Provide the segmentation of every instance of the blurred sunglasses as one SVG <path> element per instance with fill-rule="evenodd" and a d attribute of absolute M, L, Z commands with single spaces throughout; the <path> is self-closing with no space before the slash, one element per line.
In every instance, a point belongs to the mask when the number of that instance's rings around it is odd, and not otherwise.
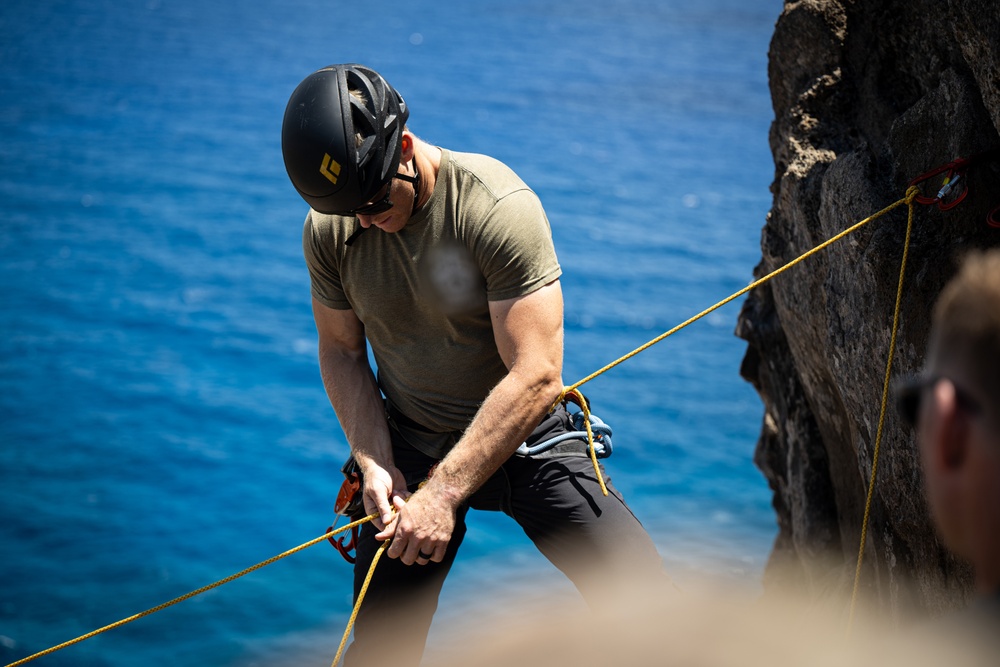
<path fill-rule="evenodd" d="M 939 375 L 925 376 L 917 376 L 903 380 L 896 385 L 893 392 L 898 413 L 910 428 L 915 428 L 918 421 L 920 406 L 925 390 L 934 386 L 942 380 L 947 379 L 955 388 L 958 405 L 972 414 L 979 414 L 982 410 L 981 405 L 966 391 L 960 387 L 952 379 Z"/>

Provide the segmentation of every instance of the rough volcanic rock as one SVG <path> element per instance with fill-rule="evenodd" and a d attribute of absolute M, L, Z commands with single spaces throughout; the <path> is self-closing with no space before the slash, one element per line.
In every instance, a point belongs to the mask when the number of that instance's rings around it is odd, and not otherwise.
<path fill-rule="evenodd" d="M 994 0 L 786 0 L 771 43 L 769 77 L 775 116 L 770 141 L 775 163 L 774 202 L 762 232 L 762 259 L 754 273 L 758 278 L 905 195 L 910 179 L 952 160 L 1000 147 L 1000 5 Z M 750 293 L 740 317 L 736 333 L 749 343 L 741 374 L 757 388 L 766 410 L 755 461 L 772 486 L 780 530 L 765 577 L 765 587 L 784 579 L 815 595 L 849 592 L 854 576 L 876 433 L 907 221 L 906 208 L 902 206 Z M 913 608 L 934 613 L 963 603 L 970 595 L 971 573 L 937 541 L 922 495 L 922 479 L 913 436 L 890 409 L 886 416 L 863 570 L 862 592 L 893 614 Z M 905 278 L 893 378 L 916 372 L 922 366 L 932 304 L 967 249 L 1000 245 L 1000 231 L 985 224 L 988 212 L 1000 203 L 1000 158 L 976 163 L 968 172 L 969 195 L 963 203 L 948 212 L 929 206 L 917 206 Z M 942 180 L 927 185 L 932 197 Z"/>

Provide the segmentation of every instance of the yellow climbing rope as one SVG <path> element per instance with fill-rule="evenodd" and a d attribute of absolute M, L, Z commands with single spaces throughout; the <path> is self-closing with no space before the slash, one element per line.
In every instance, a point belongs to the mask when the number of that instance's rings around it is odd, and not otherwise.
<path fill-rule="evenodd" d="M 667 338 L 716 310 L 762 285 L 827 247 L 904 204 L 908 205 L 910 225 L 912 225 L 913 202 L 919 191 L 916 187 L 911 187 L 905 196 L 874 214 L 857 223 L 775 270 L 662 334 L 573 384 L 565 387 L 552 406 L 553 408 L 565 399 L 567 395 L 574 394 L 580 397 L 585 411 L 589 444 L 595 471 L 603 491 L 607 496 L 607 490 L 596 459 L 594 442 L 585 401 L 577 390 L 581 386 Z M 909 225 L 907 231 L 907 247 L 909 242 Z M 895 341 L 895 329 L 896 325 L 894 320 L 893 339 Z"/>
<path fill-rule="evenodd" d="M 335 657 L 330 667 L 336 667 L 340 660 L 349 637 L 366 594 L 375 570 L 376 565 L 392 540 L 386 540 L 379 547 L 374 556 L 348 621 Z M 371 515 L 371 518 L 378 515 Z"/>
<path fill-rule="evenodd" d="M 906 267 L 913 223 L 914 201 L 919 193 L 917 187 L 909 187 L 905 200 L 908 208 L 908 220 L 898 281 L 889 349 L 884 379 L 879 417 L 873 454 L 873 460 L 863 519 L 858 557 L 847 625 L 847 636 L 850 638 L 860 581 L 872 501 L 873 497 L 885 416 L 887 409 L 891 374 L 894 358 Z"/>
<path fill-rule="evenodd" d="M 913 201 L 909 193 L 906 197 L 900 199 L 874 214 L 855 224 L 761 278 L 751 283 L 744 288 L 729 296 L 625 355 L 571 385 L 565 387 L 557 402 L 561 401 L 567 394 L 672 335 L 721 307 L 742 296 L 759 286 L 762 285 L 822 250 L 902 205 Z"/>
<path fill-rule="evenodd" d="M 549 409 L 549 413 L 555 410 L 557 406 L 571 396 L 575 398 L 575 402 L 580 405 L 588 439 L 589 453 L 596 476 L 604 496 L 608 496 L 608 490 L 599 466 L 597 459 L 596 450 L 591 422 L 589 406 L 586 399 L 582 393 L 574 387 L 564 387 L 557 399 L 552 404 Z"/>
<path fill-rule="evenodd" d="M 904 197 L 852 226 L 733 294 L 575 383 L 564 388 L 553 407 L 570 395 L 578 398 L 584 414 L 593 465 L 604 494 L 608 493 L 597 461 L 587 402 L 578 390 L 581 386 L 709 314 L 779 275 L 836 242 L 902 205 L 907 205 L 909 210 L 907 231 L 894 315 L 889 357 L 883 391 L 881 412 L 877 432 L 871 478 L 865 512 L 851 612 L 852 618 L 863 556 L 888 393 L 889 380 L 897 331 L 902 288 L 913 218 L 913 202 L 919 192 L 912 186 Z M 340 533 L 354 528 L 374 519 L 378 514 L 371 514 L 230 576 L 150 609 L 7 665 L 6 667 L 16 667 L 162 610 L 227 583 L 325 540 Z M 354 607 L 333 663 L 335 667 L 340 659 L 373 575 L 375 567 L 388 545 L 388 540 L 376 552 Z"/>
<path fill-rule="evenodd" d="M 218 581 L 193 591 L 152 608 L 103 627 L 76 638 L 9 664 L 5 667 L 16 667 L 68 647 L 162 610 L 186 600 L 230 582 L 325 540 L 335 535 L 353 528 L 373 519 L 377 515 L 373 514 L 348 524 L 341 528 L 316 538 Z"/>

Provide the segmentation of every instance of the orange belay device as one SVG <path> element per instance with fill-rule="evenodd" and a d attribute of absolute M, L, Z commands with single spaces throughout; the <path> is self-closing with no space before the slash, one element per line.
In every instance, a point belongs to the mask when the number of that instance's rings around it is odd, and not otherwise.
<path fill-rule="evenodd" d="M 352 455 L 345 463 L 341 470 L 345 477 L 338 494 L 334 509 L 336 515 L 350 517 L 359 511 L 362 505 L 363 499 L 361 492 L 361 476 L 356 462 Z M 348 563 L 355 564 L 356 558 L 352 553 L 356 549 L 360 527 L 355 525 L 348 534 L 335 539 L 331 536 L 328 540 L 344 558 Z M 326 533 L 332 533 L 337 522 L 327 528 Z"/>

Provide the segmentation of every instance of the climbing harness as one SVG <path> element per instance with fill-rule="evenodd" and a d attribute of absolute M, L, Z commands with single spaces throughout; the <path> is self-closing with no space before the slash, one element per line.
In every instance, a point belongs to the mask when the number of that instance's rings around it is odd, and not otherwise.
<path fill-rule="evenodd" d="M 966 159 L 958 159 L 912 180 L 905 196 L 811 249 L 740 290 L 575 383 L 565 387 L 552 405 L 552 409 L 569 399 L 582 408 L 571 416 L 576 431 L 565 435 L 582 439 L 585 432 L 592 461 L 605 496 L 607 492 L 597 461 L 612 453 L 611 429 L 590 411 L 579 387 L 759 286 L 769 281 L 834 243 L 901 206 L 906 205 L 908 210 L 907 227 L 900 270 L 889 351 L 862 529 L 862 533 L 848 625 L 850 631 L 859 584 L 889 391 L 889 385 L 898 328 L 902 291 L 913 223 L 914 203 L 937 206 L 948 211 L 966 198 L 968 191 L 965 172 L 973 162 L 1000 154 L 999 149 Z M 343 545 L 344 538 L 334 541 L 335 536 L 358 528 L 379 515 L 372 514 L 337 529 L 331 526 L 325 534 L 219 581 L 145 611 L 12 663 L 5 667 L 16 667 L 144 617 L 227 583 L 325 540 L 329 540 L 346 558 L 356 542 L 356 536 Z M 349 516 L 360 511 L 362 482 L 355 463 L 350 458 L 342 470 L 345 475 L 335 506 L 337 516 Z M 356 601 L 332 666 L 339 662 L 378 562 L 389 544 L 386 540 L 377 550 Z M 563 442 L 561 435 L 529 448 L 525 443 L 517 450 L 520 455 L 536 455 Z M 935 197 L 922 196 L 919 185 L 939 174 L 945 174 L 942 186 Z M 989 224 L 1000 229 L 1000 205 L 987 216 Z"/>
<path fill-rule="evenodd" d="M 570 440 L 587 440 L 588 435 L 584 423 L 584 415 L 582 410 L 571 414 L 574 428 L 578 430 L 563 433 L 530 447 L 525 442 L 516 450 L 515 454 L 524 457 L 531 457 L 547 451 L 561 443 Z M 594 436 L 594 447 L 596 447 L 596 458 L 601 459 L 609 457 L 613 452 L 611 437 L 612 433 L 611 427 L 594 414 L 590 414 L 590 426 Z M 591 448 L 588 443 L 588 454 Z"/>
<path fill-rule="evenodd" d="M 520 445 L 515 454 L 522 457 L 532 457 L 548 451 L 561 443 L 572 440 L 583 440 L 588 442 L 588 455 L 593 448 L 597 459 L 608 458 L 613 453 L 612 430 L 610 426 L 593 413 L 585 413 L 583 406 L 577 403 L 581 409 L 570 414 L 571 421 L 575 430 L 559 434 L 539 443 L 529 446 L 526 442 Z M 570 401 L 577 402 L 577 394 L 568 395 L 566 403 Z M 593 435 L 592 441 L 588 438 L 587 423 L 589 417 L 589 429 Z"/>
<path fill-rule="evenodd" d="M 604 497 L 608 497 L 608 491 L 598 460 L 598 447 L 595 439 L 590 410 L 588 401 L 577 387 L 584 383 L 582 381 L 573 386 L 564 388 L 560 395 L 552 405 L 549 412 L 553 411 L 560 403 L 570 400 L 580 406 L 582 415 L 581 421 L 586 431 L 588 450 L 594 471 Z M 610 439 L 608 445 L 608 455 L 610 455 Z"/>

